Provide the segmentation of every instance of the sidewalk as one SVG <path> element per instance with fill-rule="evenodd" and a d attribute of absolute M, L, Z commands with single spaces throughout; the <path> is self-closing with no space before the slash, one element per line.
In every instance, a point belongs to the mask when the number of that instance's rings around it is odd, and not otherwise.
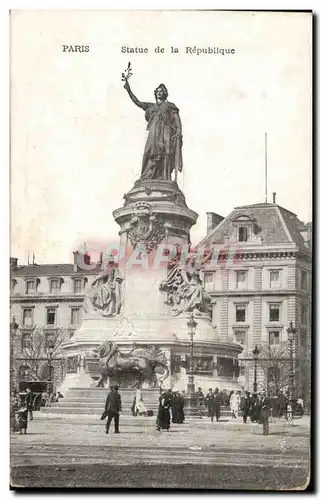
<path fill-rule="evenodd" d="M 51 416 L 50 418 L 36 417 L 28 426 L 28 430 L 26 435 L 13 434 L 11 440 L 12 450 L 18 453 L 19 447 L 32 446 L 49 446 L 53 445 L 73 447 L 78 446 L 82 447 L 109 446 L 141 448 L 146 447 L 176 449 L 185 449 L 189 448 L 206 449 L 216 446 L 216 449 L 248 451 L 253 450 L 278 451 L 293 451 L 299 453 L 308 452 L 310 444 L 310 421 L 308 416 L 294 422 L 294 426 L 289 426 L 284 420 L 280 421 L 276 420 L 270 423 L 270 433 L 267 437 L 262 434 L 262 425 L 249 423 L 245 424 L 241 421 L 210 422 L 209 419 L 190 420 L 181 425 L 177 424 L 172 425 L 170 432 L 157 432 L 155 426 L 155 419 L 137 419 L 133 417 L 120 417 L 120 426 L 121 434 L 117 435 L 113 434 L 113 426 L 110 434 L 106 437 L 105 430 L 105 422 L 82 417 L 75 419 L 55 419 Z"/>

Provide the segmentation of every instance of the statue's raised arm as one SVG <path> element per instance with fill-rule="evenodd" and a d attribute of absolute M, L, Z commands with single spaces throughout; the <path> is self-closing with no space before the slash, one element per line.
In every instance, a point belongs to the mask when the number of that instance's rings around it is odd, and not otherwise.
<path fill-rule="evenodd" d="M 161 84 L 154 90 L 155 102 L 142 102 L 134 95 L 130 87 L 128 80 L 131 75 L 132 69 L 130 63 L 127 69 L 122 75 L 122 80 L 125 82 L 124 87 L 127 91 L 130 98 L 136 105 L 145 111 L 145 118 L 147 122 L 148 135 L 143 156 L 141 175 L 141 180 L 156 179 L 160 179 L 168 181 L 172 180 L 177 181 L 177 174 L 182 171 L 183 166 L 182 155 L 182 126 L 179 114 L 179 110 L 176 105 L 168 101 L 168 90 L 164 84 Z"/>
<path fill-rule="evenodd" d="M 141 102 L 133 93 L 130 87 L 128 80 L 126 80 L 124 87 L 127 91 L 129 96 L 134 103 L 135 104 L 142 109 L 146 111 L 148 108 L 148 107 L 152 105 L 152 103 L 145 102 Z"/>

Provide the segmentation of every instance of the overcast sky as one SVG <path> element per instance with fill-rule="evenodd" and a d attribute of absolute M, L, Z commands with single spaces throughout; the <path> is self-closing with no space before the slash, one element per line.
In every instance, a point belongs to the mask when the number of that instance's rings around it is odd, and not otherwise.
<path fill-rule="evenodd" d="M 297 214 L 302 221 L 311 220 L 311 16 L 304 13 L 145 12 L 111 12 L 105 11 L 65 12 L 13 12 L 11 29 L 11 254 L 26 264 L 28 251 L 35 254 L 37 263 L 71 262 L 73 249 L 79 241 L 108 241 L 117 239 L 118 229 L 111 212 L 123 204 L 123 194 L 129 191 L 139 177 L 146 135 L 144 113 L 130 101 L 119 77 L 130 60 L 134 71 L 129 83 L 140 100 L 153 101 L 153 90 L 162 82 L 168 87 L 170 101 L 179 107 L 183 128 L 183 152 L 184 170 L 178 181 L 189 207 L 199 213 L 198 223 L 191 231 L 192 242 L 197 243 L 206 233 L 206 211 L 213 211 L 225 216 L 236 206 L 265 202 L 265 175 L 264 135 L 268 133 L 268 201 L 272 201 L 272 192 L 276 190 L 278 203 Z M 186 46 L 227 48 L 236 50 L 234 55 L 194 55 L 185 53 Z M 90 45 L 89 53 L 62 52 L 62 45 Z M 121 54 L 121 46 L 148 48 L 148 54 Z M 165 47 L 165 53 L 155 54 L 155 46 Z M 180 54 L 170 54 L 171 45 L 179 48 Z"/>

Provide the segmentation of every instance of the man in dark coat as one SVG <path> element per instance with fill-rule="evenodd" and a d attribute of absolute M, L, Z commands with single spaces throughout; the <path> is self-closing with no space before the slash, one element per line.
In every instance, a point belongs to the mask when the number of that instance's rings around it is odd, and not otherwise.
<path fill-rule="evenodd" d="M 205 399 L 206 404 L 208 408 L 208 415 L 211 419 L 211 422 L 213 422 L 214 418 L 215 415 L 217 423 L 220 417 L 220 412 L 221 398 L 218 387 L 216 388 L 214 393 L 213 394 L 211 387 Z"/>
<path fill-rule="evenodd" d="M 243 422 L 246 423 L 247 423 L 247 418 L 250 412 L 250 408 L 251 404 L 249 391 L 245 391 L 245 395 L 241 398 L 241 409 L 243 416 Z"/>
<path fill-rule="evenodd" d="M 252 423 L 257 422 L 259 419 L 259 401 L 257 393 L 252 393 L 250 400 L 250 418 Z"/>
<path fill-rule="evenodd" d="M 270 406 L 266 391 L 264 390 L 263 390 L 261 395 L 260 402 L 260 420 L 263 425 L 263 435 L 269 435 L 269 416 Z"/>
<path fill-rule="evenodd" d="M 181 424 L 183 423 L 185 419 L 184 410 L 184 394 L 177 393 L 179 394 L 177 395 L 178 401 L 178 423 Z"/>
<path fill-rule="evenodd" d="M 172 404 L 171 408 L 172 418 L 172 423 L 179 423 L 179 402 L 178 393 L 175 391 L 172 396 Z"/>
<path fill-rule="evenodd" d="M 286 414 L 287 399 L 283 391 L 280 391 L 278 395 L 277 406 L 278 416 L 279 418 L 285 416 Z"/>
<path fill-rule="evenodd" d="M 25 403 L 27 407 L 28 413 L 31 422 L 32 419 L 33 421 L 33 402 L 34 396 L 29 387 L 26 390 Z"/>
<path fill-rule="evenodd" d="M 108 435 L 111 422 L 114 418 L 115 433 L 120 433 L 119 428 L 119 412 L 122 411 L 122 406 L 121 397 L 118 391 L 118 385 L 114 386 L 111 386 L 111 390 L 106 399 L 105 410 L 101 417 L 101 421 L 108 417 L 106 425 L 106 433 Z"/>

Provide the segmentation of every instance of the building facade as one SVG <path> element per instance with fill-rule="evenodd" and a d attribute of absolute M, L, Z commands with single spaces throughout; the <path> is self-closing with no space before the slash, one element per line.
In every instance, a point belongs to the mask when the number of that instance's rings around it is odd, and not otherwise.
<path fill-rule="evenodd" d="M 84 267 L 90 267 L 90 257 L 85 255 L 84 260 L 85 266 L 79 266 L 78 252 L 74 252 L 74 264 L 46 264 L 42 265 L 34 264 L 19 266 L 16 258 L 10 258 L 11 284 L 11 314 L 18 328 L 10 330 L 13 337 L 11 344 L 13 353 L 16 388 L 23 382 L 32 381 L 40 381 L 45 382 L 51 379 L 55 388 L 60 384 L 66 374 L 66 363 L 61 348 L 61 344 L 71 338 L 81 323 L 85 288 L 100 270 L 101 262 L 92 269 L 86 271 Z"/>
<path fill-rule="evenodd" d="M 222 340 L 233 340 L 245 347 L 239 357 L 240 372 L 238 381 L 246 388 L 253 391 L 255 364 L 253 350 L 258 346 L 259 354 L 256 370 L 258 386 L 268 388 L 275 382 L 283 389 L 287 389 L 290 366 L 290 346 L 288 340 L 288 330 L 291 322 L 296 331 L 294 336 L 293 347 L 295 382 L 297 392 L 307 399 L 310 389 L 311 311 L 311 224 L 303 224 L 295 214 L 274 203 L 259 204 L 237 207 L 225 218 L 208 212 L 208 233 L 198 247 L 211 247 L 212 257 L 204 267 L 204 284 L 212 299 L 213 309 L 212 320 L 218 331 Z"/>

